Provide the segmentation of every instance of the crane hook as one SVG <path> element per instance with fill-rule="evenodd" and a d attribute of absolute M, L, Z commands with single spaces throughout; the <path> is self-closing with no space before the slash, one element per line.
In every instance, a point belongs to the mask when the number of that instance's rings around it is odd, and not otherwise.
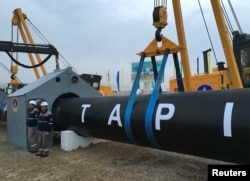
<path fill-rule="evenodd" d="M 155 39 L 159 42 L 163 41 L 162 40 L 161 35 L 162 28 L 157 28 L 156 32 L 155 33 Z"/>

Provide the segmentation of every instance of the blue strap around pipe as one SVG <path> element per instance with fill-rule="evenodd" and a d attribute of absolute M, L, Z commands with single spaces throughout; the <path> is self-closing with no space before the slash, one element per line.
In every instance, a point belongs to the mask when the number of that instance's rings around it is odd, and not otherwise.
<path fill-rule="evenodd" d="M 142 54 L 139 65 L 138 70 L 136 74 L 136 75 L 132 88 L 126 109 L 125 114 L 124 122 L 125 130 L 127 136 L 131 143 L 136 144 L 136 140 L 135 140 L 131 130 L 131 116 L 135 100 L 137 90 L 139 86 L 140 79 L 143 66 L 145 57 L 146 55 L 147 54 L 143 53 Z"/>
<path fill-rule="evenodd" d="M 184 92 L 184 87 L 182 79 L 182 75 L 181 75 L 179 63 L 177 53 L 174 53 L 173 55 L 175 67 L 176 72 L 176 76 L 178 89 L 179 92 Z"/>
<path fill-rule="evenodd" d="M 164 73 L 164 71 L 168 56 L 169 52 L 169 49 L 166 49 L 164 54 L 160 69 L 156 80 L 155 86 L 151 95 L 150 98 L 146 112 L 145 121 L 145 128 L 147 136 L 152 146 L 159 148 L 160 147 L 155 138 L 153 132 L 153 124 L 152 122 L 153 114 L 155 107 L 155 106 L 159 92 L 159 91 Z"/>

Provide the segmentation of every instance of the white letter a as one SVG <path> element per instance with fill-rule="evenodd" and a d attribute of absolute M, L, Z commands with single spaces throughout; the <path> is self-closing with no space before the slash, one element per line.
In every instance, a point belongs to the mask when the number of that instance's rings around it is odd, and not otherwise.
<path fill-rule="evenodd" d="M 121 128 L 122 126 L 122 125 L 120 117 L 120 104 L 117 104 L 114 108 L 111 113 L 108 121 L 108 125 L 111 125 L 112 120 L 113 121 L 117 121 L 118 124 Z"/>

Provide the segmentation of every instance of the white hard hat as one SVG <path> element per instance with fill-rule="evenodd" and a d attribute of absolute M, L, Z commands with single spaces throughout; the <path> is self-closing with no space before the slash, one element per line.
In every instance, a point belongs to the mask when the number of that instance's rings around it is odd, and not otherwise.
<path fill-rule="evenodd" d="M 36 105 L 36 101 L 32 100 L 30 100 L 29 103 L 30 104 Z"/>
<path fill-rule="evenodd" d="M 41 106 L 48 106 L 48 103 L 47 102 L 43 102 L 42 101 Z"/>

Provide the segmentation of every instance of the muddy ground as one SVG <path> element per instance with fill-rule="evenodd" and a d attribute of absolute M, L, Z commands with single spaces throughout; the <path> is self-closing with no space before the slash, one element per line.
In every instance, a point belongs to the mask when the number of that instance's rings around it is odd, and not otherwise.
<path fill-rule="evenodd" d="M 70 181 L 68 180 L 77 181 L 83 180 L 92 181 L 128 181 L 132 180 L 155 181 L 167 180 L 174 181 L 198 181 L 207 180 L 207 164 L 224 164 L 224 162 L 168 152 L 109 141 L 100 143 L 84 148 L 79 148 L 70 152 L 62 150 L 60 146 L 60 137 L 56 138 L 54 144 L 51 148 L 49 157 L 41 158 L 31 154 L 25 150 L 14 147 L 8 144 L 6 134 L 6 122 L 0 121 L 0 181 L 25 181 L 34 180 L 36 181 L 51 180 L 55 181 L 60 180 Z"/>

